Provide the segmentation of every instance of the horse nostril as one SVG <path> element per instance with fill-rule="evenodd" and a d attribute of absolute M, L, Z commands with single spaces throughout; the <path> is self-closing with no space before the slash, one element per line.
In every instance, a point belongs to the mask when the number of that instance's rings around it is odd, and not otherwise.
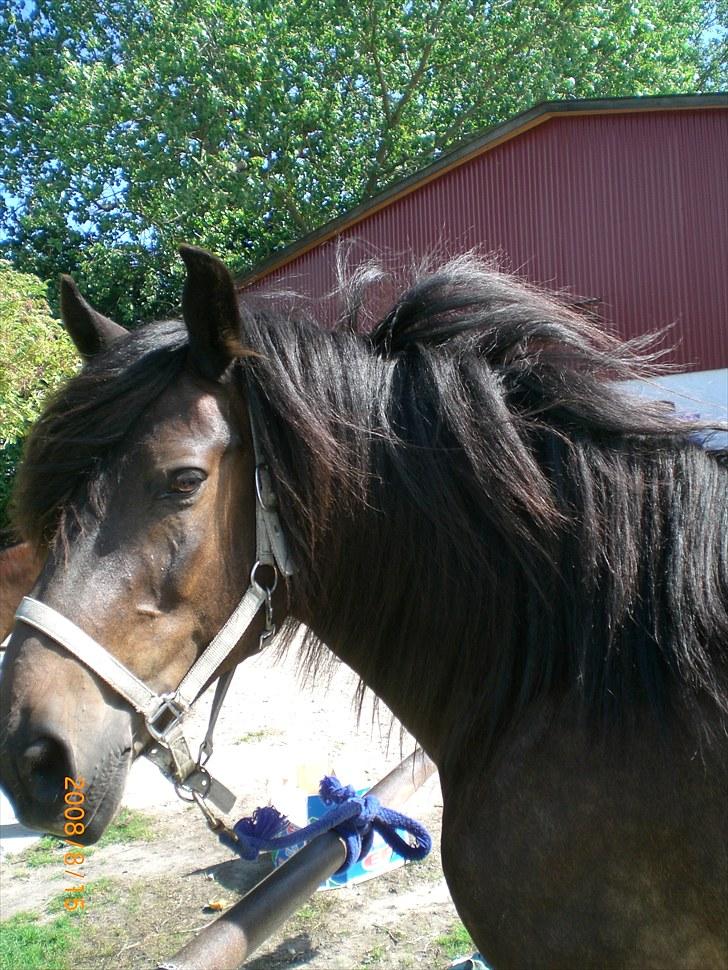
<path fill-rule="evenodd" d="M 63 799 L 65 777 L 72 774 L 67 748 L 62 743 L 51 737 L 40 737 L 30 744 L 19 758 L 19 773 L 27 793 L 38 803 L 48 806 Z"/>

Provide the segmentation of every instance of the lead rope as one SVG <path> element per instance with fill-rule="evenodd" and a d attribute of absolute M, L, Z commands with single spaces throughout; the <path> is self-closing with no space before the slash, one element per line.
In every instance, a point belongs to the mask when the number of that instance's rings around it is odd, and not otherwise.
<path fill-rule="evenodd" d="M 346 844 L 346 859 L 336 874 L 343 872 L 370 853 L 375 832 L 399 855 L 407 861 L 420 861 L 430 853 L 432 843 L 431 836 L 419 822 L 394 810 L 382 807 L 378 799 L 372 795 L 359 796 L 351 786 L 341 784 L 335 776 L 327 776 L 320 782 L 320 796 L 325 805 L 331 806 L 323 816 L 304 827 L 281 835 L 290 825 L 289 821 L 272 806 L 258 807 L 251 816 L 240 819 L 232 828 L 219 834 L 220 842 L 237 852 L 245 860 L 254 861 L 260 852 L 281 850 L 299 846 L 329 831 L 335 831 Z M 407 841 L 398 834 L 400 830 L 413 838 L 413 842 Z"/>

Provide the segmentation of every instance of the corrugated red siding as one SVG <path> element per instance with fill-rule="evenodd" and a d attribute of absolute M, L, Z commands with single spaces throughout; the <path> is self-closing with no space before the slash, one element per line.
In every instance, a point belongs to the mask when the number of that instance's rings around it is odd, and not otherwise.
<path fill-rule="evenodd" d="M 413 190 L 344 231 L 336 238 L 356 242 L 356 252 L 398 254 L 406 261 L 435 252 L 446 256 L 474 247 L 503 253 L 508 267 L 533 280 L 587 298 L 598 298 L 601 316 L 624 336 L 633 336 L 674 324 L 669 341 L 679 342 L 670 359 L 684 369 L 711 369 L 728 365 L 728 109 L 689 110 L 556 116 Z M 291 286 L 317 300 L 334 288 L 333 257 L 336 240 L 329 240 L 255 284 L 254 289 Z"/>

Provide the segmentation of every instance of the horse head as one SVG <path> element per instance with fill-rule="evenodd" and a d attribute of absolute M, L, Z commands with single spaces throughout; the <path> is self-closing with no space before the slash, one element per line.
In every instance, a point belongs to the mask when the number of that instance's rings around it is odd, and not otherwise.
<path fill-rule="evenodd" d="M 30 439 L 19 489 L 24 524 L 49 556 L 31 595 L 35 600 L 76 624 L 157 695 L 175 691 L 183 677 L 235 608 L 256 558 L 255 527 L 256 478 L 248 412 L 234 386 L 233 359 L 240 358 L 238 308 L 232 278 L 222 263 L 200 250 L 187 246 L 181 251 L 188 270 L 183 299 L 183 323 L 167 322 L 129 332 L 95 311 L 82 297 L 70 277 L 61 283 L 62 318 L 86 364 L 49 406 Z M 0 685 L 2 780 L 26 825 L 67 836 L 64 795 L 72 780 L 83 779 L 85 819 L 70 834 L 82 841 L 95 842 L 117 810 L 131 761 L 150 741 L 144 718 L 110 685 L 53 637 L 25 621 L 15 624 Z M 265 619 L 258 614 L 221 665 L 229 669 L 254 650 Z M 223 670 L 209 671 L 208 681 Z"/>

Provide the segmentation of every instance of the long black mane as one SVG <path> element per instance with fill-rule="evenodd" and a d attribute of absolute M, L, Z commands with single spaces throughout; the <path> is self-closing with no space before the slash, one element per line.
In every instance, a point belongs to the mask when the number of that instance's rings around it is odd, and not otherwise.
<path fill-rule="evenodd" d="M 570 703 L 593 725 L 624 725 L 650 710 L 666 723 L 693 710 L 709 723 L 728 714 L 726 643 L 728 639 L 728 474 L 722 453 L 708 451 L 693 437 L 699 425 L 681 422 L 665 406 L 637 401 L 618 385 L 649 370 L 639 347 L 619 342 L 544 294 L 462 259 L 413 285 L 370 333 L 361 333 L 354 309 L 331 331 L 305 319 L 282 318 L 252 307 L 243 308 L 240 357 L 227 376 L 233 393 L 244 394 L 256 411 L 298 568 L 291 594 L 322 638 L 341 645 L 373 689 L 395 677 L 434 723 L 450 724 L 453 744 L 491 744 L 530 704 L 542 697 Z M 90 509 L 103 515 L 103 483 L 131 426 L 185 364 L 182 326 L 170 323 L 147 327 L 90 365 L 53 401 L 30 441 L 17 495 L 19 530 L 41 542 L 80 522 Z M 321 655 L 310 637 L 309 665 Z"/>

